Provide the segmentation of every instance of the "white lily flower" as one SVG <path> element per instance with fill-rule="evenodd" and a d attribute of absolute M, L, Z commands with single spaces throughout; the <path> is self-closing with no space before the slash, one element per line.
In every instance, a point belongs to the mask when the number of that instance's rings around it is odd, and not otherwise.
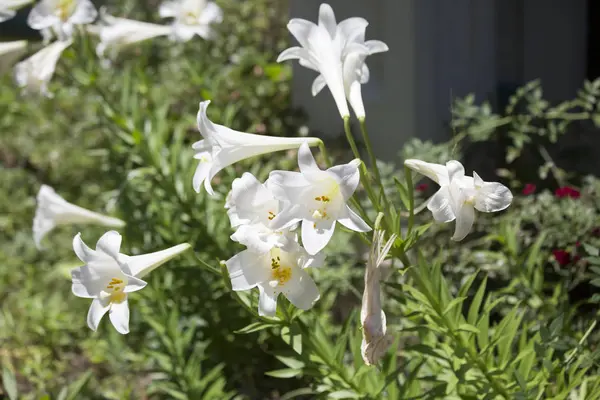
<path fill-rule="evenodd" d="M 384 260 L 396 239 L 396 235 L 392 235 L 386 244 L 382 245 L 384 237 L 384 231 L 375 230 L 373 237 L 373 241 L 366 266 L 365 274 L 364 278 L 365 286 L 362 299 L 361 316 L 361 321 L 363 336 L 361 347 L 361 354 L 364 361 L 367 365 L 372 365 L 377 363 L 389 348 L 393 341 L 393 337 L 387 333 L 386 317 L 381 305 L 380 292 L 380 271 L 379 266 Z"/>
<path fill-rule="evenodd" d="M 405 165 L 419 173 L 428 177 L 440 185 L 440 189 L 430 198 L 427 207 L 433 214 L 435 220 L 439 222 L 449 222 L 456 220 L 455 232 L 451 240 L 460 241 L 470 232 L 475 218 L 475 210 L 483 212 L 495 212 L 504 210 L 512 203 L 513 195 L 507 187 L 497 182 L 484 182 L 477 173 L 473 171 L 473 177 L 465 176 L 464 166 L 459 162 L 454 160 L 447 162 L 445 166 L 412 159 L 405 161 Z"/>
<path fill-rule="evenodd" d="M 270 187 L 277 198 L 287 202 L 291 204 L 278 214 L 271 223 L 271 229 L 283 229 L 301 221 L 302 225 L 301 230 L 302 242 L 309 254 L 316 254 L 326 246 L 333 234 L 337 222 L 354 231 L 365 232 L 372 229 L 346 204 L 359 185 L 360 177 L 359 170 L 360 160 L 356 159 L 349 163 L 332 167 L 324 171 L 319 168 L 307 144 L 303 144 L 300 148 L 298 154 L 298 161 L 300 172 L 278 171 L 271 172 L 269 178 Z"/>
<path fill-rule="evenodd" d="M 73 43 L 70 39 L 66 41 L 57 41 L 46 46 L 30 57 L 19 63 L 15 67 L 14 77 L 17 85 L 29 93 L 38 93 L 51 98 L 52 94 L 48 90 L 48 84 L 55 72 L 56 65 L 63 51 Z"/>
<path fill-rule="evenodd" d="M 160 5 L 159 13 L 162 18 L 174 18 L 172 29 L 173 35 L 176 40 L 183 41 L 188 41 L 197 35 L 205 39 L 210 39 L 213 32 L 210 25 L 222 22 L 222 11 L 220 7 L 213 2 L 205 0 L 176 0 L 174 1 L 166 1 Z"/>
<path fill-rule="evenodd" d="M 3 0 L 0 4 L 0 23 L 13 18 L 16 14 L 16 10 L 32 2 L 34 0 Z"/>
<path fill-rule="evenodd" d="M 111 323 L 120 334 L 127 334 L 129 330 L 129 319 L 128 294 L 140 290 L 146 286 L 146 282 L 140 279 L 144 275 L 183 251 L 187 250 L 190 246 L 185 243 L 163 251 L 137 256 L 127 256 L 120 253 L 121 235 L 114 231 L 108 231 L 97 241 L 96 250 L 90 249 L 82 240 L 79 233 L 74 237 L 73 248 L 76 255 L 85 265 L 75 268 L 71 271 L 72 279 L 72 293 L 78 297 L 94 299 L 88 311 L 87 322 L 90 329 L 96 331 L 102 317 L 108 312 Z"/>
<path fill-rule="evenodd" d="M 258 311 L 261 316 L 272 316 L 276 315 L 277 297 L 281 293 L 296 307 L 305 310 L 310 309 L 320 297 L 316 284 L 304 269 L 310 267 L 320 267 L 324 260 L 323 256 L 310 256 L 289 234 L 280 244 L 276 245 L 265 251 L 261 252 L 248 249 L 237 254 L 227 261 L 226 264 L 231 280 L 233 291 L 243 291 L 258 287 L 260 293 Z"/>
<path fill-rule="evenodd" d="M 74 26 L 92 23 L 98 17 L 98 13 L 91 0 L 41 0 L 31 11 L 28 17 L 27 22 L 30 27 L 36 30 L 41 30 L 47 40 L 55 34 L 60 40 L 65 40 L 72 37 Z"/>
<path fill-rule="evenodd" d="M 8 70 L 12 67 L 13 63 L 18 59 L 25 50 L 27 46 L 27 40 L 19 40 L 21 41 L 0 42 L 0 75 L 4 74 Z"/>
<path fill-rule="evenodd" d="M 197 121 L 199 130 L 204 139 L 193 144 L 193 148 L 196 152 L 194 158 L 200 161 L 193 178 L 193 188 L 198 193 L 202 184 L 210 195 L 215 195 L 210 182 L 215 175 L 224 168 L 244 159 L 268 153 L 297 148 L 304 143 L 315 146 L 321 143 L 320 139 L 311 137 L 305 138 L 289 138 L 273 137 L 240 132 L 212 122 L 207 116 L 206 111 L 210 101 L 203 101 L 200 105 Z"/>
<path fill-rule="evenodd" d="M 98 27 L 94 27 L 100 38 L 100 42 L 97 46 L 96 51 L 97 55 L 101 58 L 115 58 L 118 52 L 131 45 L 160 36 L 168 36 L 171 32 L 171 28 L 167 26 L 138 21 L 129 19 L 113 17 L 102 12 L 102 19 L 103 25 Z"/>
<path fill-rule="evenodd" d="M 46 185 L 42 185 L 37 196 L 37 207 L 33 223 L 33 236 L 37 247 L 41 248 L 41 242 L 44 236 L 57 226 L 71 224 L 91 224 L 109 227 L 117 228 L 125 226 L 125 222 L 119 219 L 96 213 L 70 203 L 65 200 L 60 196 L 50 187 Z"/>
<path fill-rule="evenodd" d="M 232 227 L 237 229 L 235 233 L 231 235 L 231 239 L 244 245 L 254 251 L 267 252 L 274 246 L 283 246 L 287 240 L 287 234 L 290 229 L 274 230 L 270 228 L 271 222 L 283 207 L 282 201 L 276 199 L 269 188 L 269 180 L 262 185 L 251 173 L 245 172 L 241 178 L 236 178 L 232 184 L 232 189 L 227 199 L 226 206 Z"/>
<path fill-rule="evenodd" d="M 368 55 L 387 51 L 389 47 L 385 43 L 375 40 L 365 41 L 365 31 L 368 23 L 365 19 L 357 17 L 346 19 L 337 24 L 333 9 L 326 3 L 320 5 L 318 25 L 306 20 L 295 18 L 288 23 L 288 29 L 301 45 L 284 50 L 278 57 L 278 62 L 294 59 L 299 59 L 299 64 L 320 73 L 313 82 L 312 93 L 314 97 L 327 85 L 330 89 L 342 118 L 349 117 L 349 111 L 346 100 L 347 98 L 358 118 L 364 118 L 365 115 L 360 86 L 369 81 L 369 71 L 364 61 Z"/>

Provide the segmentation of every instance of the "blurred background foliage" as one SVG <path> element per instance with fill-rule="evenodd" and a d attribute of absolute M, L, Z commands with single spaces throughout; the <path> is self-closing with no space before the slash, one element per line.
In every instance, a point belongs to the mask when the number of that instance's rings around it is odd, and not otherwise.
<path fill-rule="evenodd" d="M 272 169 L 296 169 L 295 152 L 245 161 L 219 174 L 214 183 L 222 198 L 211 199 L 190 189 L 195 165 L 190 144 L 201 138 L 194 122 L 200 100 L 211 99 L 210 119 L 237 130 L 293 137 L 307 132 L 304 115 L 290 106 L 290 65 L 275 62 L 278 53 L 288 46 L 286 3 L 278 0 L 220 1 L 225 16 L 214 41 L 193 40 L 181 45 L 158 39 L 125 50 L 109 68 L 103 68 L 93 54 L 94 39 L 83 35 L 64 54 L 51 85 L 54 99 L 23 97 L 7 75 L 0 84 L 0 236 L 0 338 L 1 386 L 4 397 L 32 399 L 161 399 L 422 398 L 599 399 L 597 318 L 600 280 L 600 180 L 567 167 L 573 154 L 563 155 L 556 143 L 598 123 L 600 81 L 584 83 L 579 99 L 557 106 L 547 104 L 537 81 L 519 90 L 500 113 L 470 97 L 455 101 L 451 141 L 436 144 L 413 139 L 400 151 L 397 165 L 381 163 L 390 194 L 399 208 L 404 203 L 396 182 L 410 182 L 398 166 L 408 157 L 443 163 L 450 159 L 463 160 L 469 174 L 474 169 L 490 182 L 495 174 L 512 189 L 516 197 L 510 209 L 498 215 L 481 215 L 472 234 L 460 244 L 450 241 L 449 225 L 431 225 L 409 255 L 410 269 L 395 259 L 386 267 L 384 307 L 395 344 L 378 368 L 365 367 L 359 355 L 361 335 L 358 320 L 367 246 L 347 232 L 338 231 L 327 250 L 328 266 L 313 273 L 323 295 L 313 311 L 299 314 L 282 301 L 282 323 L 266 323 L 255 316 L 256 294 L 232 294 L 218 264 L 241 249 L 229 239 L 230 227 L 222 202 L 232 180 L 247 170 L 264 180 Z M 43 252 L 34 248 L 31 233 L 36 194 L 41 183 L 51 185 L 70 202 L 125 219 L 123 253 L 134 254 L 156 250 L 186 241 L 195 249 L 151 274 L 148 288 L 132 297 L 131 334 L 122 337 L 105 323 L 93 334 L 84 323 L 88 304 L 70 294 L 69 269 L 79 264 L 70 247 L 77 227 L 58 228 L 45 240 Z M 110 14 L 156 22 L 157 2 L 105 2 Z M 436 189 L 433 183 L 414 177 L 417 210 Z M 86 227 L 82 234 L 87 243 L 94 243 L 103 230 Z M 341 162 L 351 158 L 347 150 L 332 140 L 333 151 Z M 420 226 L 432 221 L 426 208 L 415 215 Z M 370 207 L 364 193 L 357 193 L 366 208 Z"/>

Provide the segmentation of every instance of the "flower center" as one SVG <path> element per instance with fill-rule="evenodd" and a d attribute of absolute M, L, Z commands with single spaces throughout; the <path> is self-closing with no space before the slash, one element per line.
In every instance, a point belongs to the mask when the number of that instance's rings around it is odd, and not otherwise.
<path fill-rule="evenodd" d="M 279 257 L 280 250 L 276 250 L 272 251 L 271 264 L 271 280 L 270 284 L 272 287 L 285 285 L 291 278 L 292 276 L 292 268 L 286 265 L 282 265 L 282 261 L 280 255 Z"/>
<path fill-rule="evenodd" d="M 57 16 L 64 22 L 66 22 L 71 15 L 73 10 L 74 1 L 72 0 L 59 0 L 57 7 Z"/>
<path fill-rule="evenodd" d="M 105 291 L 111 303 L 120 303 L 124 301 L 127 296 L 124 291 L 125 284 L 123 280 L 118 278 L 112 278 L 108 285 L 106 286 Z"/>

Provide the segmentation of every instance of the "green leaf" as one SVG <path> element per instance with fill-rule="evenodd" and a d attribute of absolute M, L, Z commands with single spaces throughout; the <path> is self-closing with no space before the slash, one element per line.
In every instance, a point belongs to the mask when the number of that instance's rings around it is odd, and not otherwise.
<path fill-rule="evenodd" d="M 68 390 L 68 395 L 65 400 L 76 400 L 81 392 L 90 380 L 93 375 L 93 370 L 89 370 L 80 376 L 76 381 L 69 385 Z"/>
<path fill-rule="evenodd" d="M 287 369 L 282 369 L 265 372 L 265 376 L 266 375 L 277 378 L 285 379 L 294 377 L 298 376 L 302 374 L 302 369 L 301 369 L 285 368 Z"/>
<path fill-rule="evenodd" d="M 442 315 L 446 315 L 448 313 L 453 309 L 459 305 L 461 305 L 467 297 L 459 297 L 454 299 L 446 306 L 446 307 L 443 312 Z"/>
<path fill-rule="evenodd" d="M 241 329 L 234 331 L 235 334 L 247 334 L 263 330 L 271 327 L 278 326 L 275 324 L 269 324 L 261 322 L 254 322 Z"/>
<path fill-rule="evenodd" d="M 478 315 L 481 304 L 484 296 L 487 283 L 487 275 L 483 280 L 479 287 L 473 300 L 469 308 L 467 320 L 469 324 L 473 325 L 477 324 Z"/>
<path fill-rule="evenodd" d="M 599 256 L 600 254 L 600 249 L 597 248 L 589 244 L 585 243 L 583 243 L 583 246 L 585 250 L 589 255 L 594 256 Z"/>
<path fill-rule="evenodd" d="M 360 395 L 353 391 L 347 390 L 341 390 L 330 393 L 327 398 L 334 399 L 356 399 L 361 397 Z"/>
<path fill-rule="evenodd" d="M 275 357 L 288 367 L 294 369 L 301 369 L 305 366 L 304 362 L 292 357 L 283 356 L 279 355 L 275 355 L 277 356 Z"/>
<path fill-rule="evenodd" d="M 464 323 L 459 325 L 457 330 L 460 331 L 468 332 L 476 334 L 480 334 L 480 330 L 471 324 Z"/>
<path fill-rule="evenodd" d="M 6 366 L 3 367 L 2 381 L 4 390 L 8 396 L 9 400 L 17 400 L 18 393 L 16 380 L 15 376 L 11 370 Z"/>

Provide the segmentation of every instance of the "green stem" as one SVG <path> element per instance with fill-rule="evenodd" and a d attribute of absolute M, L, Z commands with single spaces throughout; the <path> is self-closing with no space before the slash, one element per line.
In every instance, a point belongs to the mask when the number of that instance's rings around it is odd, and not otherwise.
<path fill-rule="evenodd" d="M 319 146 L 320 151 L 324 159 L 327 168 L 331 168 L 332 167 L 332 163 L 331 159 L 328 154 L 326 147 L 323 141 L 320 141 Z"/>
<path fill-rule="evenodd" d="M 366 191 L 368 196 L 371 201 L 377 212 L 380 212 L 381 210 L 377 197 L 374 192 L 370 180 L 370 175 L 366 166 L 362 161 L 360 167 L 361 177 L 361 181 Z M 350 146 L 355 157 L 360 160 L 360 154 L 358 150 L 357 146 L 352 134 L 349 117 L 344 117 L 344 127 L 347 139 Z"/>

